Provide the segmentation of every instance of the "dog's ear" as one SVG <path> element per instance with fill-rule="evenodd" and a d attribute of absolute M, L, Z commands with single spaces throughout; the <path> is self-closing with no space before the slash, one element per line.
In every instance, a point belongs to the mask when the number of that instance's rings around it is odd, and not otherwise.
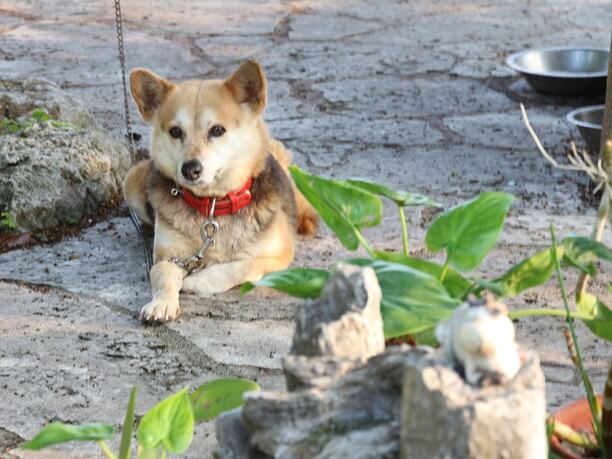
<path fill-rule="evenodd" d="M 267 81 L 262 67 L 256 61 L 246 61 L 224 82 L 239 104 L 247 103 L 253 113 L 257 115 L 262 113 L 266 105 L 267 99 Z"/>
<path fill-rule="evenodd" d="M 133 98 L 144 121 L 149 122 L 162 104 L 170 92 L 175 86 L 167 80 L 146 69 L 135 69 L 130 74 L 130 87 Z"/>

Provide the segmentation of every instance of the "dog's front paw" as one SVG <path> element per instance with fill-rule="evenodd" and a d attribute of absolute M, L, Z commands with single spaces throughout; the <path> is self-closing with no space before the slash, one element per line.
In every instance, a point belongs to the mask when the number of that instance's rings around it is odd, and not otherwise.
<path fill-rule="evenodd" d="M 175 320 L 179 316 L 180 310 L 178 300 L 174 300 L 161 297 L 162 298 L 155 298 L 143 307 L 140 314 L 140 319 L 146 323 L 161 323 Z"/>

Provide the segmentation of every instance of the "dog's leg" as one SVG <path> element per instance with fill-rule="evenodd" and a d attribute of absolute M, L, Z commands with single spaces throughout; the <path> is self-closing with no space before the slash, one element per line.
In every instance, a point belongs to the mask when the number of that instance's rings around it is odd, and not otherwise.
<path fill-rule="evenodd" d="M 156 263 L 152 268 L 150 274 L 152 293 L 153 297 L 152 301 L 145 305 L 141 310 L 140 317 L 144 322 L 162 322 L 174 320 L 177 318 L 180 312 L 179 303 L 179 293 L 185 272 L 182 268 L 171 262 L 163 260 Z"/>
<path fill-rule="evenodd" d="M 260 258 L 256 259 L 217 264 L 212 265 L 185 278 L 182 285 L 182 291 L 204 295 L 224 292 L 247 281 L 255 282 L 261 279 L 263 275 L 269 272 L 281 270 L 286 268 L 290 262 L 284 259 L 274 258 Z"/>
<path fill-rule="evenodd" d="M 150 159 L 136 163 L 128 172 L 123 183 L 123 191 L 125 199 L 129 207 L 134 210 L 140 219 L 147 224 L 152 225 L 151 217 L 149 214 L 146 194 L 145 189 L 147 177 L 149 173 L 151 165 Z"/>

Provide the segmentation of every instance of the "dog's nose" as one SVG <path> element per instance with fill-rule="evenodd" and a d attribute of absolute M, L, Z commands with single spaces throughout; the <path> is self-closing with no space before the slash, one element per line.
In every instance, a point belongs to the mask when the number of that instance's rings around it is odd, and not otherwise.
<path fill-rule="evenodd" d="M 197 160 L 191 160 L 182 164 L 181 170 L 182 174 L 186 179 L 194 181 L 198 179 L 202 172 L 202 164 Z"/>

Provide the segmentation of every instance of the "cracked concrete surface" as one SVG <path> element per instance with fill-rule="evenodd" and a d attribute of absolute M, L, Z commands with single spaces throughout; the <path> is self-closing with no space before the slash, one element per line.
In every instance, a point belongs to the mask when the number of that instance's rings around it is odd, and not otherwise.
<path fill-rule="evenodd" d="M 608 45 L 612 12 L 606 0 L 473 1 L 339 0 L 186 1 L 136 0 L 123 2 L 128 67 L 144 66 L 172 79 L 224 77 L 244 58 L 256 58 L 265 66 L 271 91 L 266 115 L 271 132 L 292 147 L 296 162 L 314 172 L 340 177 L 363 176 L 430 196 L 449 206 L 490 188 L 511 192 L 518 196 L 499 244 L 483 265 L 480 273 L 493 277 L 518 260 L 548 246 L 548 224 L 554 221 L 559 235 L 588 234 L 594 218 L 586 180 L 577 174 L 552 170 L 537 154 L 521 122 L 518 103 L 524 101 L 545 144 L 560 159 L 577 133 L 562 118 L 568 110 L 600 101 L 539 96 L 503 65 L 506 54 L 530 46 L 576 43 L 604 47 Z M 288 351 L 296 300 L 270 291 L 256 291 L 241 300 L 236 291 L 207 298 L 184 296 L 182 318 L 166 327 L 146 328 L 135 319 L 139 309 L 149 298 L 139 242 L 127 218 L 116 218 L 90 227 L 77 237 L 0 256 L 0 393 L 5 401 L 0 411 L 0 453 L 10 457 L 94 457 L 90 445 L 69 445 L 38 456 L 14 448 L 52 419 L 74 422 L 101 421 L 119 425 L 131 385 L 139 385 L 138 415 L 174 390 L 221 376 L 239 376 L 257 379 L 265 388 L 281 388 L 280 357 Z M 123 136 L 121 92 L 115 46 L 112 1 L 69 2 L 58 0 L 0 0 L 0 78 L 40 76 L 54 81 L 90 106 L 103 126 L 118 136 Z M 583 393 L 566 353 L 561 319 L 537 318 L 517 322 L 520 345 L 539 351 L 547 378 L 547 394 L 550 410 Z M 329 266 L 348 254 L 324 228 L 314 240 L 300 240 L 296 265 Z M 612 346 L 595 338 L 580 324 L 579 337 L 594 384 L 601 389 Z M 513 300 L 511 307 L 562 307 L 555 281 Z M 381 228 L 366 232 L 375 247 L 388 250 L 401 247 L 393 209 L 389 205 Z M 411 249 L 418 256 L 435 258 L 423 248 L 424 231 L 431 217 L 419 209 L 409 212 Z M 188 458 L 207 457 L 215 441 L 210 424 L 198 426 Z M 593 283 L 593 290 L 611 304 L 609 266 Z M 136 132 L 148 133 L 132 105 Z"/>

